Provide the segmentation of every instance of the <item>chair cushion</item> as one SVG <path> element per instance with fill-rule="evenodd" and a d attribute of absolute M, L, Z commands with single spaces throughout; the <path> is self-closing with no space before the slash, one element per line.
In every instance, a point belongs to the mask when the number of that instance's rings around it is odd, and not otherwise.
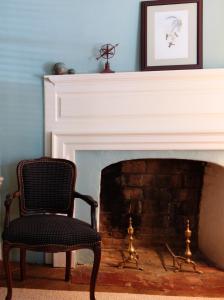
<path fill-rule="evenodd" d="M 31 215 L 18 218 L 10 222 L 9 227 L 3 232 L 2 236 L 4 240 L 14 243 L 21 243 L 31 245 L 45 245 L 49 244 L 58 245 L 65 245 L 69 246 L 87 244 L 93 244 L 101 240 L 100 236 L 89 224 L 77 219 L 71 218 L 66 216 L 56 215 Z"/>

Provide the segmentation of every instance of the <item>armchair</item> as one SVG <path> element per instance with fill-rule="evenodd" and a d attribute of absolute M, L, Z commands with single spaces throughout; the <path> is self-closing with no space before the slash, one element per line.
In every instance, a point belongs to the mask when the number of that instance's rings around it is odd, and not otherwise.
<path fill-rule="evenodd" d="M 43 157 L 38 159 L 20 161 L 17 167 L 18 191 L 12 194 L 6 195 L 5 205 L 6 211 L 3 235 L 3 259 L 7 283 L 7 293 L 6 300 L 12 300 L 12 274 L 9 259 L 9 253 L 12 248 L 20 248 L 20 272 L 21 280 L 25 279 L 26 273 L 25 265 L 26 255 L 26 250 L 46 252 L 51 253 L 62 252 L 66 252 L 66 259 L 65 280 L 70 281 L 71 263 L 71 250 L 88 248 L 94 252 L 94 259 L 90 283 L 90 300 L 95 300 L 95 290 L 96 280 L 99 268 L 101 255 L 101 237 L 97 231 L 95 214 L 96 212 L 97 202 L 90 197 L 74 191 L 76 176 L 76 167 L 72 162 L 64 159 L 58 159 Z M 91 206 L 91 225 L 73 217 L 74 199 L 78 197 Z M 14 199 L 19 199 L 20 217 L 11 221 L 10 218 L 10 208 L 11 204 Z"/>

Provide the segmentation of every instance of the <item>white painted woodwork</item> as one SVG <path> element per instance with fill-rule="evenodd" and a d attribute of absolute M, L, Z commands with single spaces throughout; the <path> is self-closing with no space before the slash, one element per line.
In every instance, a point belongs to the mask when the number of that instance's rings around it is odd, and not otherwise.
<path fill-rule="evenodd" d="M 45 94 L 45 153 L 54 157 L 66 158 L 75 161 L 75 150 L 224 150 L 224 69 L 202 69 L 200 70 L 192 70 L 103 74 L 90 74 L 51 76 L 45 76 L 44 80 Z M 210 253 L 210 244 L 224 244 L 224 236 L 218 239 L 214 236 L 209 235 L 206 231 L 207 227 L 201 226 L 208 214 L 208 209 L 203 207 L 200 216 L 200 224 L 199 238 L 201 249 L 206 255 Z M 224 228 L 224 220 L 210 222 L 210 230 L 216 230 L 216 225 L 221 223 Z M 217 254 L 217 259 L 212 258 L 219 265 L 224 265 L 224 258 Z M 61 259 L 56 257 L 54 261 L 55 266 L 61 265 Z M 100 179 L 100 170 L 97 170 L 95 176 Z M 100 188 L 100 181 L 97 181 L 98 191 Z M 97 197 L 99 201 L 99 191 Z"/>
<path fill-rule="evenodd" d="M 155 72 L 143 72 L 104 74 L 93 74 L 50 76 L 45 76 L 45 108 L 46 152 L 51 154 L 50 143 L 52 133 L 72 133 L 84 139 L 87 134 L 97 137 L 102 134 L 118 140 L 117 148 L 120 149 L 124 146 L 118 141 L 125 136 L 126 143 L 133 143 L 134 135 L 137 139 L 148 137 L 151 143 L 141 144 L 141 149 L 165 149 L 164 144 L 173 149 L 224 149 L 224 69 L 219 69 L 167 71 Z"/>

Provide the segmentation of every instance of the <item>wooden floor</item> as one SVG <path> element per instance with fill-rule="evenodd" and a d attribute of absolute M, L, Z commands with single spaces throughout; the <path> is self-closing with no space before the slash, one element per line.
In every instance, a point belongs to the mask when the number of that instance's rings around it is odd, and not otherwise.
<path fill-rule="evenodd" d="M 152 260 L 152 255 L 156 256 L 156 253 L 151 253 L 148 263 L 144 262 L 144 271 L 140 271 L 133 268 L 118 269 L 116 264 L 113 264 L 106 260 L 102 261 L 97 284 L 97 291 L 123 292 L 165 295 L 193 296 L 224 297 L 224 271 L 218 269 L 203 262 L 199 262 L 199 268 L 204 274 L 193 273 L 190 269 L 186 269 L 186 272 L 173 272 L 171 268 L 171 262 L 167 261 L 166 270 L 161 266 L 161 261 L 159 255 Z M 91 270 L 91 266 L 79 266 L 72 270 L 72 278 L 70 282 L 64 282 L 64 269 L 60 268 L 53 268 L 49 266 L 31 265 L 27 265 L 27 278 L 22 283 L 19 279 L 19 264 L 12 264 L 13 270 L 13 286 L 20 288 L 24 287 L 29 288 L 34 288 L 60 290 L 89 290 L 89 279 Z M 4 275 L 1 264 L 0 279 L 0 285 L 5 287 Z"/>

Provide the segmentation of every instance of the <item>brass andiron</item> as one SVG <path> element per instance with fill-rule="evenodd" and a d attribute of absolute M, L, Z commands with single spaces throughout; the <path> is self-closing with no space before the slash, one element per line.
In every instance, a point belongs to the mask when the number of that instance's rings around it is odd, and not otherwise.
<path fill-rule="evenodd" d="M 139 256 L 136 251 L 133 244 L 133 239 L 134 229 L 132 225 L 132 219 L 130 211 L 131 211 L 131 206 L 130 204 L 129 215 L 130 213 L 129 220 L 129 226 L 127 231 L 128 233 L 128 250 L 127 248 L 128 255 L 126 258 L 123 252 L 122 254 L 123 258 L 123 261 L 117 266 L 120 268 L 124 268 L 126 267 L 128 263 L 133 263 L 135 264 L 137 269 L 139 270 L 143 270 L 143 268 L 139 266 Z"/>
<path fill-rule="evenodd" d="M 173 267 L 175 272 L 182 271 L 182 266 L 185 264 L 191 265 L 193 268 L 194 272 L 201 274 L 203 272 L 198 270 L 197 269 L 197 264 L 191 259 L 192 255 L 192 253 L 190 247 L 191 240 L 190 240 L 192 232 L 190 229 L 190 225 L 189 218 L 187 221 L 185 233 L 185 238 L 186 238 L 185 242 L 186 244 L 185 255 L 184 257 L 175 255 L 167 243 L 165 244 L 167 248 L 173 259 Z"/>
<path fill-rule="evenodd" d="M 192 252 L 191 251 L 190 246 L 191 240 L 190 240 L 192 232 L 190 229 L 189 219 L 188 221 L 187 219 L 187 224 L 185 232 L 186 242 L 186 248 L 185 253 L 186 261 L 187 263 L 191 263 Z"/>

